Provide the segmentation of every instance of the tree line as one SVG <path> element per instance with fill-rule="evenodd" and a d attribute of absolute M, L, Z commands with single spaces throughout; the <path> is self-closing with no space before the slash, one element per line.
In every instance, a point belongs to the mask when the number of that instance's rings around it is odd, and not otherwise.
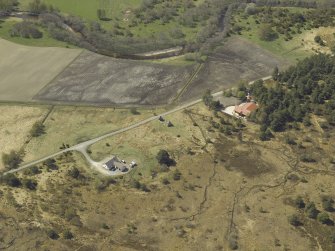
<path fill-rule="evenodd" d="M 229 7 L 232 0 L 206 0 L 197 5 L 191 0 L 172 1 L 154 0 L 145 0 L 139 8 L 133 10 L 126 25 L 120 24 L 117 17 L 113 18 L 112 28 L 104 28 L 100 22 L 92 21 L 88 21 L 76 16 L 68 15 L 64 15 L 56 8 L 51 5 L 46 5 L 42 0 L 33 0 L 28 6 L 29 12 L 39 15 L 39 21 L 33 23 L 27 22 L 23 25 L 13 27 L 12 32 L 13 36 L 34 37 L 42 37 L 35 25 L 39 25 L 49 32 L 54 39 L 62 41 L 102 54 L 112 56 L 125 55 L 129 55 L 151 51 L 155 51 L 178 46 L 185 48 L 185 52 L 197 52 L 201 50 L 204 53 L 212 48 L 215 44 L 222 42 L 222 37 L 219 39 L 214 39 L 225 25 L 226 14 Z M 141 24 L 145 24 L 159 22 L 163 25 L 170 22 L 176 22 L 175 27 L 163 32 L 159 31 L 148 36 L 135 36 L 132 31 L 132 28 Z M 182 27 L 196 27 L 198 31 L 194 38 L 187 39 Z"/>

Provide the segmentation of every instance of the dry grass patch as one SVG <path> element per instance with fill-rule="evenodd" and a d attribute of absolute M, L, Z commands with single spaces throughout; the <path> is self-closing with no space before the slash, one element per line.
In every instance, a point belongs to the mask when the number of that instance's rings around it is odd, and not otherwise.
<path fill-rule="evenodd" d="M 335 45 L 335 35 L 334 37 L 335 32 L 335 28 L 333 27 L 319 27 L 321 28 L 314 29 L 299 36 L 299 38 L 302 42 L 301 43 L 303 46 L 303 50 L 307 52 L 312 50 L 315 52 L 330 54 L 331 52 L 330 48 Z M 314 40 L 315 36 L 320 36 L 322 39 L 326 44 L 326 46 L 322 46 L 315 42 Z"/>
<path fill-rule="evenodd" d="M 31 128 L 35 122 L 41 120 L 47 112 L 47 107 L 12 106 L 10 105 L 0 105 L 0 155 L 4 153 L 8 153 L 12 150 L 18 151 L 29 138 Z M 2 169 L 4 164 L 0 160 L 0 169 Z"/>

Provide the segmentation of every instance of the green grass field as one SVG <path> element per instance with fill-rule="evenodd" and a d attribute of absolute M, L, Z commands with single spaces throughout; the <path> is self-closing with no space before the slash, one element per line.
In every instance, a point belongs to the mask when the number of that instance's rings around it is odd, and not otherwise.
<path fill-rule="evenodd" d="M 151 37 L 149 36 L 160 34 L 158 33 L 168 32 L 178 27 L 182 30 L 185 35 L 185 39 L 188 40 L 192 39 L 196 36 L 199 29 L 199 25 L 193 28 L 189 27 L 181 26 L 178 22 L 174 21 L 172 21 L 166 24 L 161 24 L 159 20 L 149 24 L 140 24 L 136 26 L 131 28 L 130 30 L 135 36 L 140 37 Z M 125 23 L 123 23 L 123 25 L 128 25 Z"/>
<path fill-rule="evenodd" d="M 111 2 L 106 6 L 111 7 L 111 13 L 113 17 L 122 17 L 122 12 L 128 9 L 134 8 L 138 6 L 141 2 L 141 0 L 115 0 L 111 1 L 101 0 L 43 0 L 43 3 L 50 4 L 59 9 L 62 13 L 70 14 L 82 17 L 89 20 L 94 20 L 98 21 L 97 14 L 97 10 L 103 6 L 105 2 Z M 20 4 L 20 9 L 27 10 L 28 5 L 31 0 L 19 0 Z"/>
<path fill-rule="evenodd" d="M 13 26 L 14 25 L 18 22 L 21 22 L 21 20 L 17 18 L 10 18 L 6 19 L 0 19 L 0 38 L 2 38 L 15 43 L 29 46 L 46 47 L 61 47 L 72 48 L 76 48 L 76 47 L 67 43 L 60 41 L 54 39 L 50 37 L 47 31 L 40 28 L 40 29 L 43 33 L 43 37 L 39 39 L 26 38 L 20 37 L 14 37 L 10 36 L 10 31 Z"/>
<path fill-rule="evenodd" d="M 166 24 L 161 24 L 159 20 L 148 24 L 142 24 L 132 27 L 128 27 L 129 23 L 126 19 L 125 11 L 134 9 L 140 6 L 142 0 L 66 0 L 43 0 L 43 3 L 50 4 L 59 9 L 62 13 L 75 15 L 89 21 L 98 21 L 102 26 L 104 28 L 108 30 L 112 28 L 115 24 L 117 22 L 120 27 L 129 29 L 135 37 L 149 37 L 164 32 L 168 32 L 177 27 L 181 28 L 185 35 L 185 39 L 188 40 L 193 39 L 196 35 L 200 27 L 191 28 L 182 26 L 175 21 L 172 21 Z M 112 17 L 110 21 L 100 21 L 97 16 L 97 10 L 106 6 L 109 10 L 108 16 Z M 28 5 L 31 0 L 20 0 L 20 10 L 28 10 Z M 199 5 L 203 0 L 195 2 Z M 107 2 L 109 4 L 103 4 Z"/>

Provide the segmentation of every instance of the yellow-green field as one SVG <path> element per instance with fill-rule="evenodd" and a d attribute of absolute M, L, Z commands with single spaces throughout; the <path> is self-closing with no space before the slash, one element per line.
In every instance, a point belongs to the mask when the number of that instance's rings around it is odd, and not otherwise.
<path fill-rule="evenodd" d="M 43 0 L 44 3 L 52 5 L 57 8 L 62 12 L 69 14 L 75 15 L 90 20 L 98 20 L 97 15 L 97 10 L 103 6 L 110 7 L 111 12 L 112 16 L 117 17 L 122 17 L 124 11 L 134 8 L 140 5 L 141 0 Z M 27 10 L 29 4 L 32 0 L 19 0 L 20 4 L 20 9 Z"/>
<path fill-rule="evenodd" d="M 80 54 L 81 50 L 76 49 L 54 48 L 43 48 L 31 47 L 15 44 L 0 38 L 0 77 L 0 100 L 11 101 L 30 101 L 36 93 L 54 78 Z"/>

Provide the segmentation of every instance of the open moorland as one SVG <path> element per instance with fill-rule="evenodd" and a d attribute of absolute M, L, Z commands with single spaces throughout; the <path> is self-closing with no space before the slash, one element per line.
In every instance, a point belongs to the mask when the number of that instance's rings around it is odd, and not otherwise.
<path fill-rule="evenodd" d="M 81 50 L 60 48 L 45 48 L 29 47 L 15 44 L 2 39 L 0 39 L 0 73 L 1 77 L 0 82 L 0 100 L 5 101 L 31 101 L 33 97 L 38 91 L 52 80 L 78 56 L 81 52 Z"/>
<path fill-rule="evenodd" d="M 333 155 L 335 150 L 331 143 L 335 138 L 333 131 L 322 132 L 316 125 L 296 131 L 280 133 L 274 140 L 263 142 L 257 139 L 258 127 L 251 123 L 244 127 L 232 118 L 227 117 L 222 114 L 214 115 L 203 105 L 197 105 L 184 112 L 178 112 L 165 117 L 175 125 L 171 128 L 158 120 L 118 136 L 107 139 L 92 146 L 90 150 L 94 158 L 108 157 L 112 153 L 129 160 L 135 158 L 139 166 L 128 175 L 121 178 L 105 178 L 89 169 L 82 157 L 76 154 L 63 155 L 56 158 L 57 168 L 47 170 L 46 165 L 41 165 L 33 172 L 28 170 L 18 174 L 20 180 L 31 179 L 37 181 L 37 186 L 31 190 L 25 187 L 15 188 L 0 186 L 3 193 L 0 197 L 1 204 L 5 206 L 0 209 L 2 233 L 1 247 L 10 250 L 19 250 L 24 242 L 25 250 L 43 250 L 47 249 L 68 250 L 229 250 L 238 248 L 242 250 L 293 250 L 301 251 L 333 250 L 334 245 L 329 237 L 334 227 L 310 218 L 295 204 L 299 195 L 305 203 L 314 202 L 318 210 L 324 212 L 322 204 L 324 196 L 332 196 L 335 167 L 328 161 Z M 177 164 L 168 167 L 158 165 L 156 158 L 158 149 L 166 149 Z M 300 162 L 300 155 L 304 152 L 316 153 L 321 153 L 315 156 L 315 163 Z M 293 227 L 287 219 L 293 214 L 297 214 L 302 225 Z M 295 137 L 297 145 L 288 145 L 284 140 L 286 136 Z M 221 128 L 228 127 L 234 128 L 228 135 Z M 55 131 L 62 128 L 55 122 Z M 334 221 L 334 212 L 327 212 Z M 75 166 L 80 174 L 71 172 Z"/>

